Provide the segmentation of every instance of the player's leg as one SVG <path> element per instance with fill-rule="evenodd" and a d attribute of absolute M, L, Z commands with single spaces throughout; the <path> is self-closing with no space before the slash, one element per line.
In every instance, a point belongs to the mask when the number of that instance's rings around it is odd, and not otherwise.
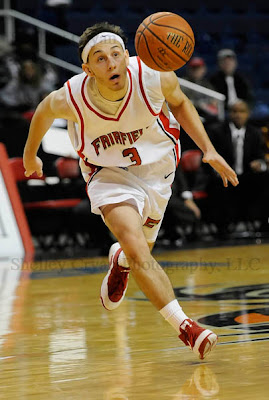
<path fill-rule="evenodd" d="M 170 281 L 168 277 L 161 267 L 152 256 L 147 242 L 143 232 L 141 218 L 136 208 L 127 203 L 121 203 L 102 207 L 102 211 L 107 225 L 111 231 L 118 240 L 127 260 L 135 280 L 140 288 L 165 319 L 180 333 L 180 337 L 186 345 L 190 346 L 194 352 L 202 359 L 215 346 L 217 339 L 216 335 L 209 330 L 202 328 L 184 314 L 178 302 L 175 298 L 173 289 Z M 109 283 L 105 282 L 106 286 Z"/>
<path fill-rule="evenodd" d="M 118 241 L 110 247 L 108 259 L 109 259 L 109 269 L 102 283 L 101 288 L 101 292 L 100 297 L 103 305 L 106 309 L 111 311 L 119 307 L 124 298 L 128 285 L 129 275 L 130 269 L 128 261 L 124 252 L 123 251 Z M 148 242 L 149 248 L 151 252 L 155 243 Z"/>
<path fill-rule="evenodd" d="M 127 203 L 121 203 L 105 206 L 102 210 L 106 224 L 113 234 L 118 240 L 123 251 L 127 259 L 134 278 L 143 292 L 156 308 L 159 310 L 175 298 L 173 289 L 169 279 L 161 267 L 152 256 L 143 232 L 141 218 L 137 210 L 131 205 Z"/>

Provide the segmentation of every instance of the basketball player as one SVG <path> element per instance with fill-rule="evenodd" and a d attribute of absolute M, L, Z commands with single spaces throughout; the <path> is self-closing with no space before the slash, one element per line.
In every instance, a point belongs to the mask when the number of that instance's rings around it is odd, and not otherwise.
<path fill-rule="evenodd" d="M 80 168 L 87 184 L 87 192 L 90 199 L 92 212 L 100 215 L 118 242 L 112 245 L 109 254 L 109 270 L 101 285 L 101 299 L 104 307 L 109 310 L 117 308 L 123 300 L 126 291 L 130 270 L 140 288 L 165 319 L 172 325 L 179 334 L 180 339 L 202 359 L 207 355 L 216 344 L 217 336 L 211 331 L 203 328 L 186 316 L 175 297 L 173 289 L 168 277 L 151 254 L 171 192 L 171 186 L 180 155 L 179 134 L 179 123 L 204 153 L 203 161 L 209 163 L 221 176 L 225 187 L 229 180 L 235 187 L 238 183 L 237 176 L 222 157 L 216 152 L 205 131 L 198 115 L 191 103 L 182 92 L 174 72 L 162 73 L 150 69 L 136 57 L 130 57 L 125 47 L 126 38 L 121 28 L 104 22 L 87 28 L 80 38 L 79 47 L 83 72 L 73 77 L 60 89 L 53 92 L 40 103 L 33 117 L 24 152 L 25 175 L 29 176 L 35 172 L 42 177 L 42 162 L 36 155 L 42 139 L 56 117 L 68 120 L 68 131 L 72 144 L 80 157 Z M 166 101 L 172 113 L 168 112 Z"/>

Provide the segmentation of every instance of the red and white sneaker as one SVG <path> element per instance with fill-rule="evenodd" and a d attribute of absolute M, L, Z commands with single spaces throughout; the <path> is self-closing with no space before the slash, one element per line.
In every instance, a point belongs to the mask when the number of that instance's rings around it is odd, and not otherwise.
<path fill-rule="evenodd" d="M 217 342 L 217 335 L 210 330 L 209 329 L 205 329 L 198 325 L 197 323 L 190 319 L 185 319 L 180 326 L 180 333 L 179 337 L 185 344 L 185 345 L 190 347 L 194 353 L 198 355 L 200 359 L 204 359 L 210 352 L 215 346 Z"/>
<path fill-rule="evenodd" d="M 118 264 L 118 257 L 122 250 L 119 243 L 114 243 L 111 247 L 109 253 L 109 270 L 107 274 L 103 280 L 101 287 L 101 293 L 100 297 L 103 305 L 107 310 L 114 310 L 120 305 L 124 298 L 127 289 L 130 269 L 122 267 Z"/>

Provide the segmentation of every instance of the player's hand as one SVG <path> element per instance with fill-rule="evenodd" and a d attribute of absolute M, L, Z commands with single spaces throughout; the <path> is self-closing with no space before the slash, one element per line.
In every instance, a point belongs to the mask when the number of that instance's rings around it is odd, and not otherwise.
<path fill-rule="evenodd" d="M 24 156 L 23 160 L 25 171 L 25 175 L 26 177 L 30 177 L 32 174 L 36 172 L 39 178 L 43 176 L 43 164 L 42 160 L 38 157 L 36 156 L 32 158 L 30 158 L 25 155 Z"/>
<path fill-rule="evenodd" d="M 233 186 L 237 186 L 239 183 L 237 176 L 235 172 L 221 156 L 215 151 L 211 151 L 204 154 L 202 161 L 211 165 L 211 167 L 215 169 L 218 172 L 222 179 L 223 183 L 223 184 L 226 188 L 228 185 L 228 180 Z"/>

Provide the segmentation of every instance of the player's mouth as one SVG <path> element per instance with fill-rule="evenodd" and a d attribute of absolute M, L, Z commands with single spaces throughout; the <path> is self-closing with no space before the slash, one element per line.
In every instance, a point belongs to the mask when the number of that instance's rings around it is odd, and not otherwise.
<path fill-rule="evenodd" d="M 113 75 L 109 78 L 111 81 L 115 81 L 119 79 L 120 77 L 120 75 L 119 74 L 115 74 Z"/>

